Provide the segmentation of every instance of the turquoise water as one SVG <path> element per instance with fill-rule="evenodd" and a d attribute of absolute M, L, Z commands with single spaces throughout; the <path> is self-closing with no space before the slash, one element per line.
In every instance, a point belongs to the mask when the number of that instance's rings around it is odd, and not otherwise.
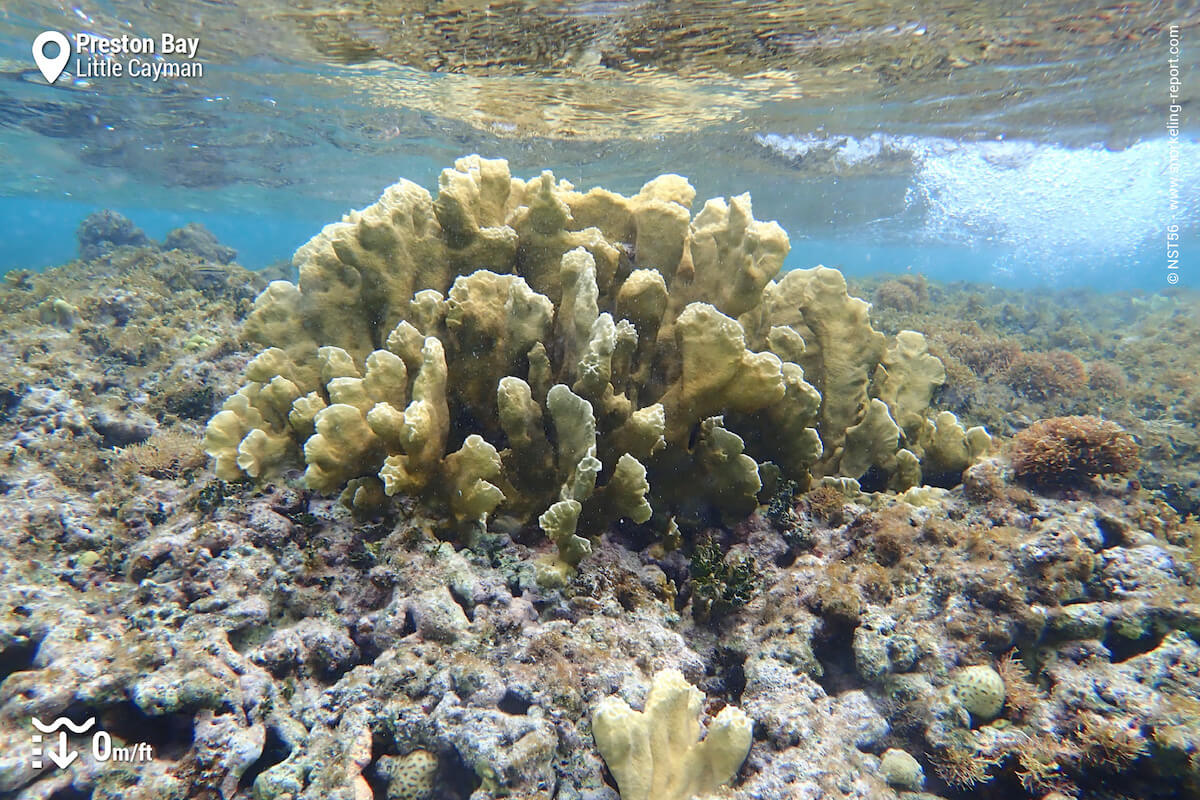
<path fill-rule="evenodd" d="M 1087 41 L 1034 39 L 995 59 L 992 45 L 1061 30 L 1061 7 L 1016 18 L 1001 4 L 940 8 L 907 22 L 814 34 L 812 39 L 777 32 L 757 65 L 744 54 L 715 70 L 709 63 L 603 68 L 623 46 L 596 24 L 625 25 L 635 16 L 627 4 L 569 4 L 507 20 L 518 28 L 487 42 L 459 42 L 461 64 L 442 42 L 408 42 L 403 3 L 384 16 L 352 5 L 292 12 L 285 5 L 184 3 L 161 8 L 110 2 L 53 6 L 17 3 L 0 16 L 0 160 L 0 214 L 9 232 L 0 248 L 0 269 L 43 268 L 73 257 L 73 230 L 84 216 L 103 207 L 120 211 L 154 237 L 188 221 L 203 222 L 255 269 L 283 259 L 324 224 L 370 201 L 401 175 L 434 189 L 439 169 L 466 152 L 509 158 L 515 174 L 529 176 L 547 167 L 578 184 L 630 192 L 658 173 L 675 171 L 692 179 L 700 198 L 752 191 L 757 217 L 780 220 L 792 238 L 789 268 L 835 263 L 849 273 L 906 272 L 1016 286 L 1063 285 L 1163 289 L 1167 225 L 1177 225 L 1185 267 L 1200 248 L 1200 148 L 1194 111 L 1180 114 L 1173 211 L 1167 120 L 1169 23 L 1182 23 L 1185 68 L 1193 13 L 1174 20 L 1138 6 L 1122 20 L 1078 14 L 1074 29 L 1089 31 Z M 44 29 L 101 35 L 196 35 L 203 77 L 154 80 L 80 75 L 75 62 L 50 86 L 32 63 L 30 43 Z M 548 23 L 573 25 L 539 65 L 530 55 L 502 57 L 496 53 Z M 996 29 L 980 57 L 962 14 L 978 14 L 980 30 Z M 897 47 L 911 61 L 910 74 L 894 76 Z M 472 31 L 475 10 L 451 18 Z M 887 5 L 858 4 L 865 19 Z M 1183 99 L 1194 96 L 1193 81 L 1182 81 Z M 423 57 L 442 69 L 413 66 Z"/>
<path fill-rule="evenodd" d="M 1151 140 L 1114 152 L 1098 146 L 1073 149 L 1025 142 L 960 145 L 944 140 L 905 142 L 912 169 L 882 176 L 870 174 L 869 160 L 880 157 L 878 146 L 850 164 L 859 175 L 807 177 L 798 181 L 770 176 L 769 192 L 754 191 L 757 215 L 780 220 L 793 239 L 786 266 L 837 265 L 849 274 L 920 273 L 934 279 L 984 281 L 1014 287 L 1052 285 L 1155 289 L 1163 285 L 1165 264 L 1163 253 L 1167 221 L 1170 217 L 1166 140 Z M 127 215 L 155 239 L 188 222 L 199 221 L 239 252 L 240 263 L 257 269 L 283 259 L 327 222 L 336 219 L 349 207 L 328 198 L 298 201 L 285 190 L 259 189 L 250 197 L 227 200 L 215 192 L 209 200 L 189 191 L 187 205 L 173 204 L 167 191 L 161 201 L 150 205 L 128 196 L 139 193 L 137 186 L 86 193 L 88 201 L 14 195 L 0 198 L 0 212 L 9 231 L 0 268 L 37 268 L 63 263 L 74 256 L 73 231 L 85 215 L 106 207 Z M 1197 198 L 1184 195 L 1180 201 L 1181 248 L 1186 254 L 1200 251 Z M 1193 188 L 1200 173 L 1200 144 L 1184 143 L 1185 185 Z M 738 192 L 732 178 L 696 180 L 701 196 Z M 772 152 L 795 153 L 798 139 L 775 136 L 760 139 Z M 437 185 L 431 169 L 396 174 L 411 177 L 432 189 Z M 572 164 L 552 165 L 559 176 L 572 175 Z M 376 187 L 370 183 L 354 194 L 379 192 L 390 179 Z M 833 152 L 863 150 L 858 142 Z M 684 163 L 663 168 L 687 174 Z M 918 149 L 944 151 L 926 157 Z"/>

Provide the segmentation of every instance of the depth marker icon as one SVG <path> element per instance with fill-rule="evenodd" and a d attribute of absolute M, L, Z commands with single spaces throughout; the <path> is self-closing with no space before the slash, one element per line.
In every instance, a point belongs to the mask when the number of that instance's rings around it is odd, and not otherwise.
<path fill-rule="evenodd" d="M 38 732 L 31 735 L 31 766 L 35 769 L 42 769 L 44 755 L 59 768 L 64 769 L 78 758 L 78 752 L 68 746 L 68 738 L 67 729 L 76 734 L 85 733 L 94 726 L 96 718 L 92 717 L 79 726 L 66 717 L 59 717 L 49 724 L 42 723 L 38 718 L 34 717 L 31 722 Z M 58 732 L 57 748 L 52 744 L 47 748 L 43 748 L 43 734 L 52 734 Z"/>

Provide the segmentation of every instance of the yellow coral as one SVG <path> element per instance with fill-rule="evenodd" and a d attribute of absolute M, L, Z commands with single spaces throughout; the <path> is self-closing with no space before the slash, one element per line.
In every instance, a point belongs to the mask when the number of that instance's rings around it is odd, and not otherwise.
<path fill-rule="evenodd" d="M 875 467 L 895 489 L 918 481 L 922 456 L 962 461 L 956 427 L 927 421 L 927 404 L 944 375 L 917 332 L 904 332 L 891 345 L 868 324 L 866 303 L 848 295 L 841 273 L 822 267 L 780 275 L 788 240 L 778 224 L 754 220 L 748 195 L 708 201 L 693 218 L 694 189 L 681 176 L 659 176 L 631 198 L 597 188 L 583 193 L 547 172 L 526 182 L 512 177 L 505 162 L 468 156 L 441 174 L 437 199 L 409 181 L 390 187 L 376 203 L 328 227 L 296 252 L 299 283 L 272 282 L 257 300 L 245 333 L 267 347 L 247 368 L 247 383 L 209 423 L 205 444 L 220 477 L 270 479 L 289 467 L 303 466 L 308 486 L 326 492 L 348 487 L 344 501 L 370 505 L 398 492 L 419 495 L 461 523 L 475 525 L 498 507 L 526 520 L 537 518 L 569 564 L 586 554 L 590 538 L 617 517 L 666 527 L 678 508 L 736 516 L 753 511 L 761 489 L 760 464 L 769 459 L 803 486 L 812 474 L 858 477 Z"/>
<path fill-rule="evenodd" d="M 698 719 L 704 695 L 688 683 L 678 670 L 668 669 L 655 674 L 643 711 L 634 711 L 622 699 L 612 697 L 601 700 L 592 714 L 592 727 L 597 746 L 618 783 L 622 800 L 690 800 L 696 796 L 712 792 L 732 780 L 748 753 L 752 742 L 752 723 L 744 713 L 732 706 L 725 706 L 716 716 L 702 741 Z"/>

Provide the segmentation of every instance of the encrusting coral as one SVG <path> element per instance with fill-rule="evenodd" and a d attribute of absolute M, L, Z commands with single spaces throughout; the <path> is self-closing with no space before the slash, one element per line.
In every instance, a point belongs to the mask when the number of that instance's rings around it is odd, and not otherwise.
<path fill-rule="evenodd" d="M 307 486 L 322 491 L 343 490 L 346 504 L 368 510 L 398 493 L 424 496 L 465 525 L 477 524 L 498 508 L 526 520 L 536 517 L 569 565 L 590 552 L 589 536 L 620 517 L 665 528 L 676 514 L 743 516 L 754 510 L 763 484 L 758 467 L 769 460 L 803 487 L 815 476 L 846 476 L 901 490 L 920 482 L 922 467 L 933 473 L 959 472 L 990 443 L 983 429 L 965 430 L 949 411 L 929 420 L 929 400 L 946 375 L 918 332 L 906 331 L 891 342 L 870 327 L 867 302 L 849 296 L 841 273 L 822 267 L 779 275 L 789 244 L 782 227 L 753 219 L 749 195 L 711 200 L 692 218 L 693 189 L 681 176 L 660 175 L 631 198 L 596 188 L 583 194 L 547 172 L 527 182 L 511 177 L 506 161 L 469 156 L 442 173 L 437 198 L 408 180 L 388 188 L 377 203 L 328 227 L 297 251 L 298 285 L 276 280 L 259 296 L 244 333 L 267 347 L 246 369 L 247 382 L 209 423 L 205 445 L 219 478 L 268 480 L 303 464 Z"/>

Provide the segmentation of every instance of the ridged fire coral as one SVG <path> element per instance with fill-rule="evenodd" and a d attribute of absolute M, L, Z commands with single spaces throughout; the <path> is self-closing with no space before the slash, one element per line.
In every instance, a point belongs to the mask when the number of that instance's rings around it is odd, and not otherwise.
<path fill-rule="evenodd" d="M 1139 448 L 1134 438 L 1115 423 L 1092 416 L 1069 416 L 1039 420 L 1016 435 L 1012 447 L 1011 458 L 1015 476 L 1035 483 L 1052 484 L 1076 483 L 1096 475 L 1127 474 L 1139 466 Z"/>
<path fill-rule="evenodd" d="M 939 473 L 963 469 L 990 441 L 982 429 L 965 430 L 948 411 L 929 419 L 930 399 L 945 373 L 919 333 L 904 330 L 891 342 L 870 327 L 867 302 L 849 296 L 841 273 L 822 267 L 779 274 L 790 243 L 778 224 L 753 219 L 749 195 L 710 200 L 692 217 L 693 187 L 678 175 L 659 176 L 630 198 L 597 188 L 582 194 L 548 172 L 527 182 L 511 177 L 506 161 L 469 156 L 441 174 L 437 198 L 408 180 L 388 188 L 378 202 L 327 227 L 295 254 L 299 283 L 274 282 L 259 296 L 244 332 L 267 347 L 247 368 L 247 382 L 208 424 L 206 446 L 220 478 L 266 480 L 302 464 L 307 485 L 322 492 L 343 489 L 346 504 L 372 508 L 398 492 L 421 496 L 463 523 L 476 524 L 497 508 L 522 519 L 537 517 L 567 563 L 576 563 L 591 549 L 588 537 L 619 517 L 667 528 L 673 515 L 748 514 L 757 506 L 761 465 L 769 461 L 803 486 L 814 476 L 873 477 L 901 490 L 920 481 L 922 465 Z"/>

